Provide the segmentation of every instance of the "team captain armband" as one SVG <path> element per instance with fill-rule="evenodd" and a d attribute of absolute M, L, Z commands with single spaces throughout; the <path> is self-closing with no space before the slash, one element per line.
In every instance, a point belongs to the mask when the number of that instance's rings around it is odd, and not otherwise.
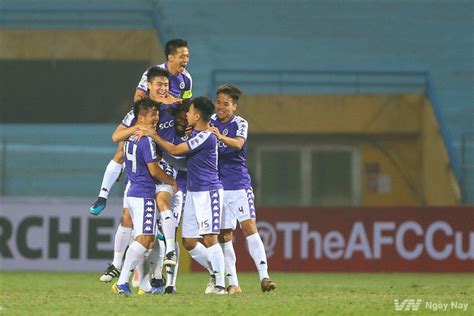
<path fill-rule="evenodd" d="M 188 91 L 183 91 L 182 98 L 184 99 L 188 99 L 192 97 L 192 90 L 186 90 Z"/>

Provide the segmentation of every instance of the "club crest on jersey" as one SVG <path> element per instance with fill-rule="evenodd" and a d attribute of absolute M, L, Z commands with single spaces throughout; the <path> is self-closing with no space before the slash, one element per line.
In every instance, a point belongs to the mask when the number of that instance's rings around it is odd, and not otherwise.
<path fill-rule="evenodd" d="M 184 89 L 185 88 L 185 84 L 184 81 L 179 84 L 180 89 Z"/>
<path fill-rule="evenodd" d="M 228 129 L 224 129 L 222 133 L 225 137 L 226 136 L 228 135 Z"/>

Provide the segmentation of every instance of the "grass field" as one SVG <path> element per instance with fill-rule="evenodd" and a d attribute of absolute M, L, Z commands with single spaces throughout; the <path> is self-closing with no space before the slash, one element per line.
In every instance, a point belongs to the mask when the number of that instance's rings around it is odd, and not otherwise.
<path fill-rule="evenodd" d="M 110 293 L 110 284 L 103 284 L 98 281 L 99 273 L 8 272 L 0 272 L 0 315 L 165 315 L 332 315 L 355 314 L 362 315 L 407 314 L 407 312 L 397 312 L 394 307 L 394 299 L 423 299 L 417 314 L 449 314 L 474 315 L 473 303 L 474 283 L 473 274 L 373 274 L 319 273 L 305 274 L 273 273 L 272 277 L 277 283 L 278 287 L 274 292 L 261 293 L 256 273 L 240 273 L 239 278 L 243 293 L 239 295 L 227 296 L 210 296 L 202 294 L 208 279 L 205 273 L 181 274 L 178 278 L 178 294 L 174 295 L 118 297 Z M 447 311 L 434 311 L 426 306 L 428 302 L 449 304 Z M 470 303 L 466 312 L 458 311 L 452 308 L 451 302 Z"/>

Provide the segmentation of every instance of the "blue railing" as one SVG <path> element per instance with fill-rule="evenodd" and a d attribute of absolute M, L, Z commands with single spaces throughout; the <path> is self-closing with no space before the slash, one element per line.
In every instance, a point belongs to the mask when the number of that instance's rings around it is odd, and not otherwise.
<path fill-rule="evenodd" d="M 450 134 L 442 117 L 440 104 L 435 92 L 430 73 L 426 71 L 353 71 L 325 70 L 261 70 L 219 69 L 211 72 L 210 90 L 212 94 L 216 90 L 218 85 L 224 82 L 231 82 L 241 87 L 249 95 L 268 94 L 291 94 L 295 93 L 302 94 L 327 93 L 404 93 L 423 92 L 431 102 L 449 157 L 451 167 L 459 184 L 462 176 L 458 155 L 454 148 Z"/>
<path fill-rule="evenodd" d="M 103 1 L 91 2 L 85 5 L 83 1 L 58 2 L 45 0 L 46 1 L 29 1 L 25 2 L 13 1 L 0 1 L 0 27 L 5 28 L 24 29 L 39 28 L 58 29 L 81 28 L 88 29 L 103 28 L 150 29 L 154 27 L 154 23 L 156 6 L 154 2 L 148 1 Z"/>

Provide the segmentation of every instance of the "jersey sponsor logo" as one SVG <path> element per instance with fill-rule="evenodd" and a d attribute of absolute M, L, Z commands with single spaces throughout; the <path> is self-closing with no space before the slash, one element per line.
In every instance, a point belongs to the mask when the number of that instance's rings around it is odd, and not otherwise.
<path fill-rule="evenodd" d="M 180 89 L 184 89 L 185 88 L 185 84 L 183 80 L 182 83 L 181 81 L 179 85 Z"/>
<path fill-rule="evenodd" d="M 159 129 L 165 129 L 169 128 L 174 127 L 175 123 L 174 120 L 170 120 L 172 121 L 169 121 L 159 124 Z"/>
<path fill-rule="evenodd" d="M 227 145 L 221 141 L 218 140 L 217 143 L 218 143 L 218 147 L 221 148 L 227 148 Z"/>

